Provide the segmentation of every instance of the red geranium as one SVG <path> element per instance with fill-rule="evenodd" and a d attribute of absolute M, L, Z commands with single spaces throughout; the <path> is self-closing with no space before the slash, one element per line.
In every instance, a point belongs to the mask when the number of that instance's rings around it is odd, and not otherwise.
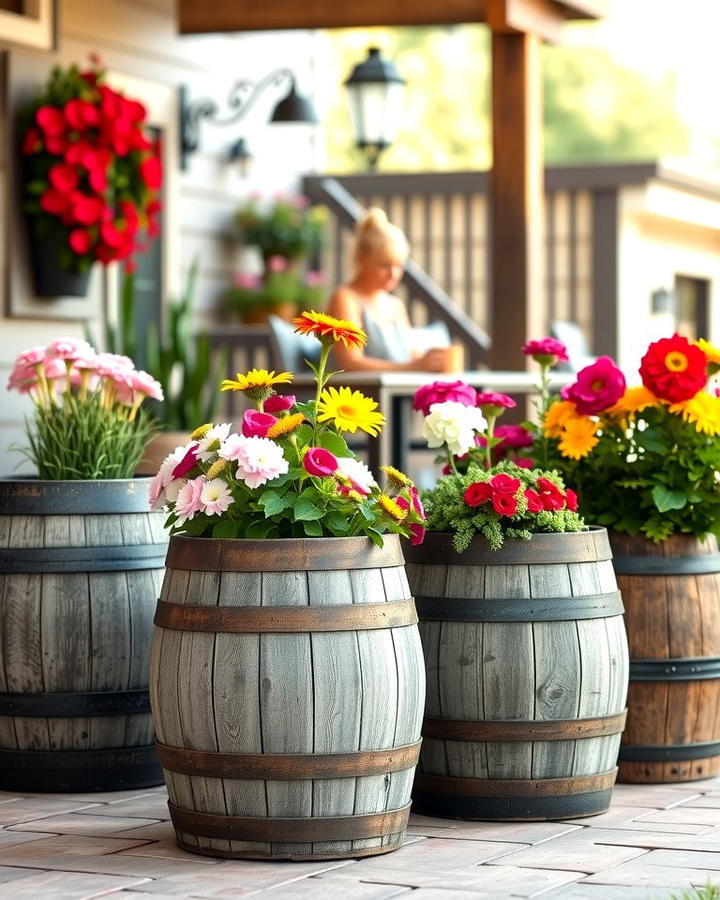
<path fill-rule="evenodd" d="M 651 344 L 641 362 L 640 371 L 643 385 L 657 397 L 673 403 L 689 400 L 703 388 L 707 381 L 707 358 L 702 350 L 682 336 L 676 334 L 669 338 L 662 339 Z"/>
<path fill-rule="evenodd" d="M 160 231 L 157 219 L 162 173 L 158 146 L 143 132 L 147 113 L 142 103 L 124 96 L 104 83 L 104 73 L 94 61 L 91 69 L 81 72 L 75 66 L 54 70 L 47 85 L 33 103 L 22 112 L 21 128 L 25 183 L 24 208 L 33 221 L 36 236 L 49 236 L 58 247 L 60 265 L 75 271 L 85 271 L 95 260 L 105 264 L 127 258 L 140 249 L 141 231 L 152 237 Z M 58 97 L 68 98 L 60 104 Z"/>

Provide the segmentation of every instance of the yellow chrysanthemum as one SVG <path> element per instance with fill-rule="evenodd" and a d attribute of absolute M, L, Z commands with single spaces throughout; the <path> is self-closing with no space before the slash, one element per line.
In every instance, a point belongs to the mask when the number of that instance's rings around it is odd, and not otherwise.
<path fill-rule="evenodd" d="M 385 416 L 377 410 L 378 403 L 358 391 L 353 391 L 347 387 L 336 388 L 328 387 L 322 391 L 317 407 L 318 421 L 323 422 L 332 420 L 336 428 L 340 430 L 355 433 L 358 428 L 374 437 L 378 435 L 385 423 Z"/>
<path fill-rule="evenodd" d="M 198 440 L 205 436 L 209 430 L 213 427 L 212 424 L 205 424 L 200 426 L 193 431 L 190 436 L 191 440 Z"/>
<path fill-rule="evenodd" d="M 546 437 L 557 438 L 561 436 L 565 424 L 570 420 L 578 417 L 577 409 L 574 403 L 570 401 L 556 401 L 547 411 L 543 424 L 544 433 Z"/>
<path fill-rule="evenodd" d="M 562 432 L 558 446 L 562 456 L 577 460 L 587 456 L 598 443 L 596 435 L 597 425 L 590 417 L 581 416 L 568 420 Z"/>
<path fill-rule="evenodd" d="M 397 521 L 402 521 L 408 515 L 408 509 L 404 509 L 392 498 L 385 494 L 380 494 L 378 498 L 378 502 L 384 511 L 392 518 Z"/>
<path fill-rule="evenodd" d="M 211 480 L 219 476 L 229 465 L 228 461 L 224 459 L 217 459 L 208 469 L 206 475 L 207 480 Z"/>
<path fill-rule="evenodd" d="M 409 477 L 399 470 L 391 466 L 380 466 L 381 470 L 387 475 L 389 482 L 399 488 L 411 486 L 413 483 Z"/>
<path fill-rule="evenodd" d="M 266 437 L 273 439 L 287 435 L 298 428 L 303 423 L 305 416 L 301 413 L 295 413 L 281 418 L 267 430 Z"/>
<path fill-rule="evenodd" d="M 695 341 L 695 343 L 703 352 L 707 358 L 708 368 L 708 374 L 712 375 L 720 371 L 720 350 L 708 341 L 702 338 Z"/>
<path fill-rule="evenodd" d="M 624 417 L 641 411 L 650 406 L 660 405 L 662 401 L 658 398 L 649 390 L 643 385 L 627 388 L 621 398 L 617 401 L 615 405 L 604 411 L 604 415 L 616 418 Z"/>
<path fill-rule="evenodd" d="M 252 369 L 244 375 L 237 373 L 236 380 L 226 379 L 221 382 L 221 390 L 246 391 L 258 389 L 268 389 L 277 384 L 291 382 L 293 377 L 292 373 L 284 372 L 276 374 L 275 371 L 270 371 L 263 369 Z"/>
<path fill-rule="evenodd" d="M 314 311 L 304 311 L 301 315 L 294 319 L 295 331 L 302 334 L 311 334 L 323 342 L 326 338 L 330 342 L 342 342 L 348 349 L 364 347 L 367 341 L 367 336 L 363 330 L 353 323 Z"/>
<path fill-rule="evenodd" d="M 694 424 L 697 431 L 712 437 L 720 434 L 720 398 L 701 391 L 689 400 L 674 404 L 669 407 L 670 412 L 680 414 L 685 421 Z"/>

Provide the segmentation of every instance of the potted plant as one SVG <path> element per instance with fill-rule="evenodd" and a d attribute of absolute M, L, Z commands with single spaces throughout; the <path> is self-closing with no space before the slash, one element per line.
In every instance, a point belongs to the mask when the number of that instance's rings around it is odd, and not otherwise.
<path fill-rule="evenodd" d="M 323 272 L 311 270 L 300 273 L 289 267 L 287 258 L 278 255 L 269 258 L 263 276 L 245 272 L 236 273 L 233 286 L 228 292 L 226 297 L 229 307 L 238 314 L 244 323 L 264 324 L 270 314 L 290 321 L 301 309 L 316 308 L 322 305 L 325 291 L 325 278 Z"/>
<path fill-rule="evenodd" d="M 422 751 L 413 794 L 415 810 L 429 814 L 478 819 L 559 819 L 596 814 L 608 808 L 615 779 L 617 750 L 623 725 L 627 675 L 627 649 L 606 531 L 586 528 L 576 511 L 576 498 L 553 470 L 534 468 L 531 459 L 497 459 L 502 439 L 494 427 L 499 415 L 516 404 L 505 394 L 476 391 L 461 381 L 431 384 L 418 390 L 413 405 L 424 414 L 423 433 L 430 447 L 443 448 L 444 473 L 434 488 L 422 493 L 428 532 L 421 547 L 417 537 L 405 548 L 407 574 L 417 605 L 427 673 L 427 692 Z"/>
<path fill-rule="evenodd" d="M 158 148 L 145 133 L 146 110 L 143 104 L 112 89 L 105 82 L 105 73 L 96 58 L 88 69 L 54 67 L 49 79 L 31 103 L 21 111 L 19 121 L 20 151 L 22 158 L 22 201 L 29 225 L 29 251 L 37 296 L 84 296 L 91 267 L 96 261 L 104 265 L 131 257 L 141 238 L 153 237 L 157 230 L 156 216 L 160 208 L 161 166 Z"/>
<path fill-rule="evenodd" d="M 241 391 L 251 403 L 237 433 L 227 424 L 204 424 L 193 433 L 191 443 L 168 456 L 156 476 L 151 493 L 155 508 L 167 508 L 171 533 L 167 572 L 157 611 L 151 662 L 152 704 L 178 844 L 187 849 L 218 856 L 298 859 L 373 855 L 398 848 L 405 834 L 424 694 L 424 672 L 413 601 L 405 578 L 398 536 L 423 523 L 412 482 L 398 470 L 387 469 L 388 487 L 380 489 L 371 471 L 350 452 L 343 434 L 361 431 L 376 437 L 385 422 L 375 402 L 358 391 L 328 385 L 327 358 L 335 341 L 362 347 L 366 334 L 353 325 L 310 310 L 295 320 L 297 331 L 316 336 L 321 344 L 314 399 L 304 403 L 275 389 L 292 381 L 292 373 L 254 370 L 223 382 L 222 390 Z"/>
<path fill-rule="evenodd" d="M 4 585 L 0 645 L 0 668 L 5 674 L 0 710 L 11 724 L 0 740 L 0 785 L 4 790 L 81 792 L 145 787 L 163 782 L 154 751 L 147 683 L 147 664 L 153 603 L 160 585 L 167 543 L 159 514 L 147 512 L 150 482 L 131 477 L 154 425 L 143 405 L 147 397 L 162 397 L 159 384 L 125 357 L 96 353 L 86 342 L 64 337 L 45 347 L 33 347 L 18 356 L 8 387 L 31 396 L 36 411 L 28 426 L 26 454 L 34 465 L 38 476 L 0 480 L 0 522 L 5 536 L 0 554 L 0 576 Z"/>
<path fill-rule="evenodd" d="M 720 351 L 704 340 L 694 342 L 677 335 L 651 343 L 639 368 L 642 385 L 627 387 L 622 373 L 608 356 L 578 372 L 577 378 L 547 410 L 539 449 L 578 491 L 580 509 L 588 521 L 609 527 L 616 571 L 625 602 L 631 661 L 628 723 L 620 753 L 622 780 L 648 782 L 687 781 L 720 773 L 720 560 L 716 539 L 720 531 L 720 493 L 717 473 L 720 468 L 720 400 L 709 381 L 720 367 Z"/>

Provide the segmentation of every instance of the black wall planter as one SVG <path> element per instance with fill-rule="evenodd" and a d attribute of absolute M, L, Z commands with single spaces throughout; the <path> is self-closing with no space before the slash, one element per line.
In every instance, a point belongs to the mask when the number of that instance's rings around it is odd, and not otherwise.
<path fill-rule="evenodd" d="M 35 296 L 44 298 L 67 297 L 83 297 L 87 295 L 91 269 L 81 273 L 74 272 L 61 266 L 58 260 L 59 249 L 56 236 L 52 235 L 40 237 L 34 235 L 31 228 L 28 228 L 28 256 Z"/>

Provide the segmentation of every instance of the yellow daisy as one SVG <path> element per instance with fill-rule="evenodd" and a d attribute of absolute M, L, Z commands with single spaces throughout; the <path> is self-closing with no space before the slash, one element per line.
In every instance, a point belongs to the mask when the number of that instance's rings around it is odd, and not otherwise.
<path fill-rule="evenodd" d="M 213 427 L 212 424 L 205 424 L 200 426 L 193 431 L 190 436 L 191 440 L 195 441 L 201 439 Z"/>
<path fill-rule="evenodd" d="M 380 466 L 381 470 L 387 475 L 389 482 L 399 488 L 407 487 L 413 485 L 412 480 L 402 472 L 392 466 Z"/>
<path fill-rule="evenodd" d="M 295 413 L 281 418 L 267 430 L 266 437 L 273 439 L 287 435 L 298 428 L 303 422 L 305 418 L 302 413 Z"/>
<path fill-rule="evenodd" d="M 340 430 L 355 433 L 358 428 L 374 437 L 378 435 L 385 423 L 385 416 L 376 410 L 378 405 L 375 401 L 358 391 L 353 391 L 347 387 L 336 388 L 328 387 L 321 392 L 317 408 L 318 422 L 324 422 L 332 420 L 336 428 Z"/>
<path fill-rule="evenodd" d="M 693 397 L 686 401 L 671 405 L 668 410 L 672 413 L 681 414 L 684 420 L 695 425 L 696 430 L 710 436 L 720 435 L 720 398 L 701 391 Z"/>
<path fill-rule="evenodd" d="M 547 411 L 543 424 L 544 433 L 546 437 L 556 438 L 561 436 L 565 424 L 570 420 L 579 417 L 574 403 L 570 401 L 556 401 Z"/>
<path fill-rule="evenodd" d="M 596 435 L 597 425 L 592 419 L 584 416 L 567 420 L 562 432 L 558 446 L 562 456 L 577 460 L 588 455 L 598 442 Z"/>
<path fill-rule="evenodd" d="M 394 500 L 386 494 L 380 494 L 378 497 L 378 502 L 384 511 L 392 518 L 397 521 L 402 521 L 408 515 L 408 509 L 404 509 Z"/>
<path fill-rule="evenodd" d="M 273 385 L 283 383 L 288 383 L 292 381 L 293 375 L 288 372 L 283 372 L 276 375 L 275 371 L 270 371 L 263 369 L 253 369 L 244 375 L 237 373 L 236 380 L 225 379 L 221 383 L 221 390 L 246 391 L 257 389 L 270 389 Z"/>
<path fill-rule="evenodd" d="M 703 352 L 707 358 L 708 368 L 708 374 L 712 375 L 720 371 L 720 350 L 708 341 L 702 338 L 694 342 Z"/>
<path fill-rule="evenodd" d="M 620 418 L 641 411 L 650 406 L 660 405 L 662 401 L 643 385 L 627 388 L 621 398 L 617 401 L 615 405 L 604 411 L 604 415 L 616 418 Z"/>
<path fill-rule="evenodd" d="M 337 343 L 342 342 L 348 349 L 364 347 L 367 341 L 367 336 L 363 330 L 349 321 L 341 320 L 323 313 L 312 311 L 304 311 L 301 315 L 293 320 L 296 332 L 303 334 L 312 334 L 319 340 Z"/>

